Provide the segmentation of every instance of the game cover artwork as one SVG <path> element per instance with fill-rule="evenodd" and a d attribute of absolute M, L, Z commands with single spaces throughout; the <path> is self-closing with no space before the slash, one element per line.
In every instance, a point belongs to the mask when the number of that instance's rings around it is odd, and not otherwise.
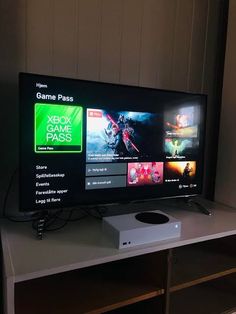
<path fill-rule="evenodd" d="M 101 162 L 124 161 L 130 161 L 149 160 L 153 157 L 154 160 L 157 147 L 157 142 L 155 139 L 157 133 L 155 129 L 158 125 L 156 115 L 152 113 L 134 112 L 124 111 L 120 112 L 114 111 L 109 111 L 94 109 L 87 109 L 87 162 Z M 152 140 L 153 145 L 150 144 Z"/>
<path fill-rule="evenodd" d="M 168 182 L 177 182 L 186 183 L 186 184 L 191 182 L 195 179 L 196 173 L 196 162 L 194 161 L 186 161 L 182 162 L 178 161 L 179 162 L 166 162 L 165 165 L 165 181 Z"/>
<path fill-rule="evenodd" d="M 175 110 L 167 111 L 165 115 L 165 131 L 164 150 L 166 155 L 166 159 L 173 159 L 182 160 L 186 159 L 190 156 L 195 153 L 197 148 L 199 145 L 198 129 L 199 121 L 199 106 L 192 106 L 190 107 L 186 107 L 180 108 Z"/>
<path fill-rule="evenodd" d="M 190 154 L 194 151 L 192 150 L 197 147 L 199 143 L 197 139 L 196 140 L 194 139 L 188 138 L 190 139 L 174 138 L 165 138 L 165 148 L 166 158 L 169 159 L 185 159 L 186 157 L 186 155 Z"/>
<path fill-rule="evenodd" d="M 199 113 L 199 109 L 198 106 L 189 106 L 191 107 L 186 107 L 180 108 L 177 110 L 172 111 L 168 111 L 165 115 L 165 127 L 166 137 L 170 137 L 172 138 L 176 137 L 181 138 L 197 138 L 198 136 Z"/>
<path fill-rule="evenodd" d="M 162 184 L 163 182 L 163 162 L 141 162 L 139 163 L 129 163 L 128 166 L 128 186 L 134 186 L 149 185 Z"/>

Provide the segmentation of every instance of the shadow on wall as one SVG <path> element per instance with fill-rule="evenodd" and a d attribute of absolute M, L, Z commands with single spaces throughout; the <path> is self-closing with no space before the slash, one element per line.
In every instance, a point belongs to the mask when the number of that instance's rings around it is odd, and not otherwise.
<path fill-rule="evenodd" d="M 1 112 L 0 116 L 1 120 L 0 126 L 1 140 L 1 165 L 0 188 L 0 202 L 1 210 L 2 212 L 3 199 L 9 182 L 12 175 L 18 167 L 19 143 L 18 102 L 18 92 L 17 81 L 14 77 L 14 82 L 0 82 L 0 86 Z"/>
<path fill-rule="evenodd" d="M 14 0 L 10 0 L 8 1 L 1 1 L 0 8 L 0 36 L 1 40 L 0 59 L 0 104 L 1 108 L 0 112 L 1 156 L 0 195 L 0 214 L 2 211 L 3 200 L 11 176 L 18 167 L 19 136 L 18 109 L 18 72 L 25 70 L 25 58 L 24 53 L 25 41 L 20 36 L 22 33 L 21 28 L 23 28 L 23 14 L 25 11 L 23 5 L 23 0 L 18 6 Z"/>

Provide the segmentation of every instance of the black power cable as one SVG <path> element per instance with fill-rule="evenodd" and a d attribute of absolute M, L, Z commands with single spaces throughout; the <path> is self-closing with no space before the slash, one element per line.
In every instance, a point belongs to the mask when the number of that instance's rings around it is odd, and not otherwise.
<path fill-rule="evenodd" d="M 28 218 L 30 219 L 19 219 L 22 217 L 16 216 L 11 216 L 7 214 L 7 204 L 9 196 L 10 191 L 12 187 L 14 179 L 17 173 L 18 169 L 17 167 L 12 174 L 10 178 L 9 183 L 6 190 L 4 197 L 3 204 L 2 212 L 3 218 L 7 219 L 14 222 L 31 222 L 37 219 L 38 214 L 36 213 L 35 213 Z"/>

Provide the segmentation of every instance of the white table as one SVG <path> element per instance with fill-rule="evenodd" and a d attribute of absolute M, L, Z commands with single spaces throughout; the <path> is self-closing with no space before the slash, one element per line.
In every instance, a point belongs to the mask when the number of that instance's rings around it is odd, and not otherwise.
<path fill-rule="evenodd" d="M 70 223 L 64 228 L 58 231 L 47 233 L 42 241 L 36 239 L 35 234 L 31 227 L 31 223 L 17 223 L 1 220 L 1 236 L 3 255 L 3 270 L 4 289 L 5 299 L 4 297 L 5 314 L 14 314 L 14 295 L 15 283 L 78 269 L 124 259 L 145 254 L 169 249 L 208 240 L 220 238 L 236 234 L 236 209 L 231 208 L 204 200 L 201 201 L 206 207 L 212 211 L 213 216 L 207 216 L 196 210 L 189 208 L 175 208 L 167 202 L 164 206 L 157 203 L 146 203 L 130 206 L 130 210 L 155 209 L 160 209 L 180 220 L 182 224 L 181 236 L 182 237 L 127 249 L 118 250 L 107 236 L 103 234 L 101 221 L 89 217 L 76 222 Z"/>

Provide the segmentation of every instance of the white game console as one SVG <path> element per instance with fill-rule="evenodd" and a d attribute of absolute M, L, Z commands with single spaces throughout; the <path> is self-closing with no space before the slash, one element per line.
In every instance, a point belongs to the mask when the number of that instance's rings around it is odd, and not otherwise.
<path fill-rule="evenodd" d="M 123 248 L 133 247 L 133 246 L 155 242 L 169 239 L 179 237 L 181 233 L 181 222 L 169 215 L 165 214 L 158 210 L 154 210 L 156 211 L 152 211 L 113 216 L 105 217 L 103 219 L 103 228 L 104 232 L 110 236 L 113 240 L 116 247 L 120 249 Z"/>

